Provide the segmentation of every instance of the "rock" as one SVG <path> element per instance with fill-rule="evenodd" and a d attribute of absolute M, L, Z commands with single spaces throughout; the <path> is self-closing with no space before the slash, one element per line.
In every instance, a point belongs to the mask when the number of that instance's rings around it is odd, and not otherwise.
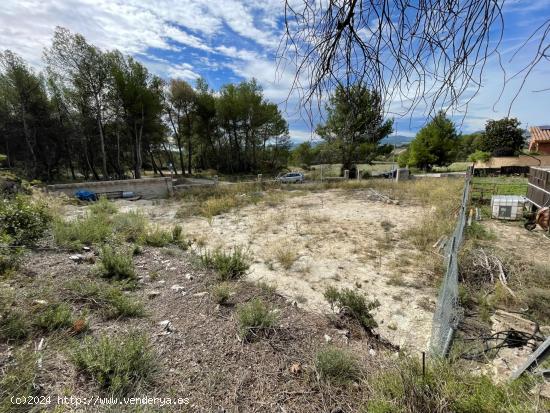
<path fill-rule="evenodd" d="M 37 300 L 33 300 L 34 305 L 35 304 L 42 305 L 46 305 L 49 303 L 45 300 L 35 299 Z"/>
<path fill-rule="evenodd" d="M 374 357 L 375 355 L 376 357 L 377 352 L 373 349 L 369 349 L 369 354 Z"/>
<path fill-rule="evenodd" d="M 190 274 L 188 272 L 186 275 L 185 273 L 185 278 L 188 280 L 193 280 L 194 277 Z"/>
<path fill-rule="evenodd" d="M 204 296 L 209 293 L 205 291 L 204 292 L 194 293 L 193 296 L 200 297 Z"/>
<path fill-rule="evenodd" d="M 147 295 L 148 298 L 151 299 L 155 298 L 161 294 L 160 291 L 156 290 L 152 290 L 148 292 Z"/>
<path fill-rule="evenodd" d="M 160 280 L 156 282 L 159 284 L 165 284 L 165 280 Z"/>
<path fill-rule="evenodd" d="M 332 337 L 326 334 L 324 335 L 324 339 L 326 343 L 330 343 L 332 341 Z"/>
<path fill-rule="evenodd" d="M 82 247 L 82 250 L 86 252 L 90 252 L 91 250 L 91 248 L 87 246 L 83 246 L 85 247 Z"/>
<path fill-rule="evenodd" d="M 172 332 L 173 330 L 172 324 L 171 324 L 170 320 L 164 320 L 158 323 L 163 329 L 164 330 L 168 332 Z"/>
<path fill-rule="evenodd" d="M 173 290 L 177 292 L 181 291 L 185 289 L 184 287 L 178 284 L 174 284 L 176 285 L 171 286 L 171 290 Z"/>
<path fill-rule="evenodd" d="M 76 254 L 69 256 L 69 259 L 73 261 L 74 262 L 79 263 L 83 261 L 84 260 L 84 256 L 81 254 Z"/>

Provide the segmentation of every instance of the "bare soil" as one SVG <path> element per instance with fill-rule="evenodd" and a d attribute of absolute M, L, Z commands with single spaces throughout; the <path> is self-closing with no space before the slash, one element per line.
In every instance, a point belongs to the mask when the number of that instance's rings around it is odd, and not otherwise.
<path fill-rule="evenodd" d="M 318 380 L 314 367 L 315 353 L 327 345 L 328 336 L 332 345 L 344 346 L 360 356 L 366 371 L 379 364 L 379 354 L 386 349 L 375 340 L 367 338 L 357 326 L 346 326 L 355 332 L 349 339 L 325 317 L 298 308 L 279 295 L 243 281 L 234 283 L 235 292 L 226 306 L 217 305 L 208 292 L 215 280 L 215 274 L 196 268 L 193 254 L 175 249 L 146 248 L 135 260 L 141 288 L 129 293 L 145 302 L 148 314 L 144 318 L 104 321 L 94 313 L 89 314 L 90 333 L 97 336 L 104 334 L 115 335 L 125 331 L 139 331 L 146 334 L 159 357 L 160 371 L 153 387 L 140 390 L 136 397 L 148 396 L 189 398 L 190 405 L 176 409 L 147 407 L 140 411 L 247 412 L 329 412 L 341 407 L 346 412 L 358 411 L 367 399 L 367 389 L 358 384 L 345 388 L 334 388 Z M 18 298 L 19 304 L 30 307 L 36 299 L 53 300 L 63 294 L 65 283 L 70 280 L 98 279 L 90 263 L 74 264 L 65 252 L 44 251 L 29 253 L 20 273 L 29 278 L 13 281 L 13 287 L 28 292 Z M 70 361 L 70 353 L 78 346 L 65 332 L 46 336 L 42 366 L 35 380 L 41 395 L 60 396 L 90 397 L 103 394 L 90 379 L 78 373 Z M 238 336 L 235 308 L 255 297 L 260 297 L 279 314 L 279 324 L 266 336 L 245 344 Z M 76 408 L 72 406 L 64 411 L 137 411 L 130 408 L 84 407 Z M 0 366 L 10 360 L 12 347 L 2 344 L 0 348 Z M 159 323 L 165 320 L 171 321 L 171 331 L 167 332 Z M 23 289 L 31 285 L 44 286 L 41 290 Z M 83 308 L 73 302 L 73 311 L 78 314 Z M 152 291 L 159 293 L 153 298 L 149 298 Z M 34 346 L 37 337 L 26 345 Z M 175 284 L 183 288 L 176 291 Z"/>
<path fill-rule="evenodd" d="M 236 209 L 208 220 L 202 217 L 194 216 L 181 219 L 176 218 L 176 210 L 187 205 L 181 201 L 118 201 L 120 211 L 139 210 L 146 214 L 152 222 L 162 226 L 182 225 L 187 236 L 195 241 L 194 248 L 198 253 L 206 249 L 243 247 L 253 260 L 247 280 L 267 283 L 276 287 L 278 293 L 305 309 L 319 313 L 330 312 L 322 293 L 330 285 L 342 288 L 360 289 L 372 300 L 378 300 L 381 305 L 375 312 L 380 334 L 398 346 L 422 351 L 427 348 L 437 291 L 428 280 L 430 274 L 425 274 L 426 261 L 438 263 L 443 260 L 438 254 L 420 252 L 402 236 L 403 231 L 417 224 L 421 216 L 426 213 L 426 208 L 412 203 L 391 204 L 370 200 L 366 190 L 329 190 L 306 193 L 302 196 L 288 197 L 281 202 L 271 204 L 264 202 Z M 288 253 L 291 266 L 285 269 L 278 259 L 278 255 Z M 71 207 L 67 210 L 68 215 L 82 214 L 84 209 Z M 382 222 L 389 222 L 390 228 L 384 229 Z"/>

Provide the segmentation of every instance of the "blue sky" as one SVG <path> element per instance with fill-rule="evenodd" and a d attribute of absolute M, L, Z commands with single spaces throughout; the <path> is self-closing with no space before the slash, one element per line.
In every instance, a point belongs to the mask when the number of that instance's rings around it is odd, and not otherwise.
<path fill-rule="evenodd" d="M 104 49 L 116 48 L 134 56 L 146 65 L 152 72 L 165 78 L 176 77 L 191 81 L 202 75 L 215 90 L 226 83 L 255 77 L 262 86 L 266 97 L 280 106 L 289 122 L 291 137 L 298 142 L 312 138 L 310 125 L 298 114 L 297 96 L 288 95 L 293 76 L 292 70 L 277 70 L 276 55 L 282 29 L 283 0 L 246 1 L 242 0 L 160 0 L 156 1 L 136 0 L 1 0 L 0 5 L 0 49 L 10 49 L 19 54 L 37 68 L 42 66 L 42 49 L 50 44 L 54 27 L 58 25 L 82 34 L 91 42 Z M 509 74 L 517 71 L 532 55 L 537 44 L 537 38 L 520 48 L 535 27 L 550 18 L 550 0 L 509 0 L 504 3 L 505 32 L 501 48 L 503 65 Z M 453 114 L 461 129 L 465 133 L 482 129 L 486 120 L 505 116 L 519 83 L 519 79 L 510 83 L 499 102 L 503 74 L 495 58 L 488 62 L 482 81 L 484 86 L 470 105 L 467 115 Z M 550 87 L 550 62 L 544 60 L 531 75 L 512 107 L 510 114 L 519 118 L 524 126 L 550 123 L 550 92 L 535 92 L 540 89 Z M 396 133 L 411 136 L 425 123 L 427 117 L 419 110 L 402 119 L 395 118 Z"/>

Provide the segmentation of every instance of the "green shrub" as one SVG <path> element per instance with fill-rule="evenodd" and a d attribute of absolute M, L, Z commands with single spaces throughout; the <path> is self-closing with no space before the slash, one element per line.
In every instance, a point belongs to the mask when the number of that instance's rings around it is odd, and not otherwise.
<path fill-rule="evenodd" d="M 358 380 L 361 374 L 361 370 L 357 359 L 352 355 L 346 351 L 333 347 L 329 347 L 318 352 L 315 361 L 315 368 L 320 378 L 335 384 L 345 384 L 352 381 Z"/>
<path fill-rule="evenodd" d="M 200 256 L 203 265 L 208 268 L 211 268 L 217 271 L 218 279 L 221 281 L 225 281 L 238 279 L 244 276 L 249 268 L 249 257 L 240 248 L 236 248 L 228 253 L 218 249 L 211 253 L 207 252 Z"/>
<path fill-rule="evenodd" d="M 82 344 L 73 351 L 72 359 L 77 368 L 97 382 L 101 388 L 113 395 L 124 395 L 137 392 L 141 387 L 151 382 L 158 369 L 156 356 L 150 347 L 149 342 L 145 336 L 135 333 L 131 333 L 120 336 L 110 336 L 104 335 L 97 339 L 90 336 L 85 337 Z"/>
<path fill-rule="evenodd" d="M 211 292 L 214 299 L 217 303 L 222 305 L 226 304 L 232 293 L 232 289 L 230 285 L 226 282 L 222 282 L 213 286 Z"/>
<path fill-rule="evenodd" d="M 97 202 L 91 204 L 89 208 L 92 214 L 97 214 L 95 215 L 104 214 L 111 215 L 116 213 L 118 209 L 116 205 L 112 202 L 108 200 L 105 196 L 101 196 Z"/>
<path fill-rule="evenodd" d="M 102 249 L 101 253 L 100 272 L 102 277 L 119 280 L 134 279 L 136 275 L 135 274 L 132 258 L 132 254 L 125 251 L 118 251 L 114 248 L 106 244 Z"/>
<path fill-rule="evenodd" d="M 29 328 L 28 323 L 25 316 L 22 312 L 18 311 L 10 311 L 0 316 L 0 340 L 4 341 L 13 340 L 17 341 L 23 339 L 27 337 L 29 333 Z"/>
<path fill-rule="evenodd" d="M 12 248 L 5 246 L 8 248 L 3 248 L 0 242 L 0 276 L 7 274 L 11 271 L 15 270 L 18 268 L 21 261 L 21 257 L 24 251 L 23 247 Z"/>
<path fill-rule="evenodd" d="M 72 312 L 70 306 L 65 303 L 58 303 L 56 304 L 51 304 L 45 307 L 35 318 L 34 325 L 48 332 L 71 327 L 73 323 Z"/>
<path fill-rule="evenodd" d="M 143 304 L 139 301 L 124 293 L 119 285 L 110 285 L 102 282 L 74 280 L 70 282 L 65 286 L 69 292 L 69 299 L 85 303 L 91 307 L 99 309 L 102 313 L 104 317 L 108 319 L 124 317 L 141 317 L 146 313 Z"/>
<path fill-rule="evenodd" d="M 28 404 L 14 404 L 11 397 L 33 397 L 39 395 L 39 388 L 36 384 L 38 372 L 37 369 L 37 353 L 31 350 L 19 350 L 14 352 L 14 356 L 12 360 L 4 364 L 2 368 L 2 373 L 0 376 L 0 412 L 13 413 L 21 413 L 31 411 Z"/>
<path fill-rule="evenodd" d="M 534 287 L 526 289 L 522 296 L 523 302 L 527 305 L 529 313 L 534 317 L 537 321 L 545 323 L 550 321 L 550 290 L 544 288 Z"/>
<path fill-rule="evenodd" d="M 365 328 L 374 328 L 378 326 L 372 315 L 371 311 L 380 305 L 378 301 L 369 302 L 361 293 L 348 289 L 343 289 L 339 291 L 333 287 L 328 287 L 325 291 L 324 296 L 331 306 L 332 308 L 336 307 L 340 309 L 340 311 L 359 321 Z"/>
<path fill-rule="evenodd" d="M 147 226 L 147 220 L 145 216 L 139 212 L 129 211 L 130 212 L 121 213 L 114 215 L 112 219 L 112 224 L 114 232 L 121 235 L 127 242 L 136 242 L 141 240 L 144 236 Z"/>
<path fill-rule="evenodd" d="M 510 383 L 495 384 L 488 376 L 470 373 L 468 369 L 442 361 L 436 361 L 427 365 L 424 377 L 421 364 L 416 359 L 404 358 L 398 362 L 396 366 L 382 370 L 371 379 L 372 397 L 368 404 L 368 411 L 420 413 L 441 411 L 441 406 L 448 406 L 444 411 L 466 413 L 520 413 L 537 411 L 536 402 L 529 397 L 529 388 L 534 384 L 532 378 L 528 376 Z M 374 407 L 380 408 L 381 406 L 388 407 L 388 410 L 375 410 Z"/>
<path fill-rule="evenodd" d="M 82 246 L 87 245 L 100 244 L 106 242 L 113 234 L 113 229 L 111 225 L 110 218 L 104 214 L 92 214 L 85 217 L 69 221 L 58 219 L 54 222 L 53 229 L 53 234 L 55 242 L 61 246 L 76 251 L 82 249 Z"/>
<path fill-rule="evenodd" d="M 147 245 L 155 247 L 163 247 L 169 245 L 172 241 L 172 235 L 169 231 L 163 230 L 159 228 L 153 228 L 148 231 L 145 236 L 144 240 Z"/>
<path fill-rule="evenodd" d="M 470 226 L 466 226 L 466 236 L 471 239 L 480 240 L 491 240 L 496 239 L 495 234 L 488 230 L 481 224 L 477 222 L 473 221 Z"/>
<path fill-rule="evenodd" d="M 189 242 L 185 240 L 185 237 L 183 233 L 183 227 L 179 225 L 175 225 L 172 229 L 172 238 L 171 242 L 175 245 L 176 245 L 183 249 L 187 249 L 188 248 L 190 244 Z"/>
<path fill-rule="evenodd" d="M 43 234 L 48 227 L 51 220 L 51 216 L 45 204 L 33 200 L 29 197 L 20 195 L 13 199 L 0 199 L 0 238 L 5 240 L 5 236 L 9 237 L 9 246 L 24 246 L 34 244 Z"/>
<path fill-rule="evenodd" d="M 278 319 L 277 314 L 270 309 L 261 299 L 256 298 L 245 304 L 240 306 L 237 310 L 237 315 L 240 335 L 243 339 L 248 340 L 258 336 L 259 334 L 264 333 L 270 328 L 274 327 Z"/>

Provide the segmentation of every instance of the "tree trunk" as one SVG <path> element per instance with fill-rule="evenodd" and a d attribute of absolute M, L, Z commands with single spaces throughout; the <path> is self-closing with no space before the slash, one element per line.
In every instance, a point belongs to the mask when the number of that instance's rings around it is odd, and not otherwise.
<path fill-rule="evenodd" d="M 32 162 L 32 171 L 31 175 L 36 178 L 37 169 L 36 171 L 37 165 L 37 160 L 33 145 L 31 141 L 31 137 L 30 130 L 27 123 L 26 116 L 26 109 L 24 105 L 21 105 L 22 113 L 22 119 L 24 135 L 26 144 L 30 153 Z"/>
<path fill-rule="evenodd" d="M 100 140 L 100 146 L 102 158 L 102 171 L 104 180 L 108 180 L 107 164 L 107 160 L 106 156 L 104 136 L 103 129 L 101 111 L 101 106 L 99 102 L 99 99 L 96 94 L 95 98 L 96 102 L 97 118 L 99 132 Z"/>

